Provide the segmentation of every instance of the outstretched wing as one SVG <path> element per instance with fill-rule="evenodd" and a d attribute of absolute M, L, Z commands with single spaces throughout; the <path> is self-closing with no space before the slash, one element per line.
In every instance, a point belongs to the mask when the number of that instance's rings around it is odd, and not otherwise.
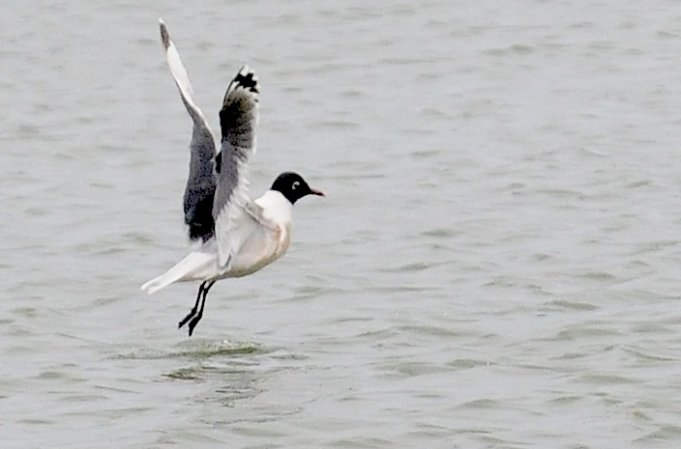
<path fill-rule="evenodd" d="M 215 159 L 215 170 L 217 182 L 213 211 L 220 266 L 225 268 L 239 250 L 254 228 L 256 214 L 248 213 L 253 206 L 248 195 L 248 164 L 250 156 L 255 153 L 256 147 L 255 129 L 258 118 L 258 103 L 259 87 L 257 79 L 253 71 L 244 66 L 228 86 L 220 113 L 220 119 L 222 135 L 221 148 Z"/>
<path fill-rule="evenodd" d="M 203 114 L 192 98 L 192 87 L 185 68 L 163 20 L 159 19 L 160 25 L 161 40 L 165 49 L 167 62 L 184 104 L 193 122 L 192 138 L 190 144 L 190 161 L 189 174 L 184 195 L 184 206 L 185 222 L 188 226 L 189 237 L 193 240 L 201 239 L 205 241 L 214 235 L 213 203 L 216 187 L 214 172 L 215 142 L 213 134 Z"/>

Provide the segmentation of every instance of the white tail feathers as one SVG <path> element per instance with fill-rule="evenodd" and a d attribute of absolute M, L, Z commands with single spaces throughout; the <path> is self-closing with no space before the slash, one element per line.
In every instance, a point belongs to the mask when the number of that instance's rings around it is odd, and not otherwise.
<path fill-rule="evenodd" d="M 151 295 L 173 283 L 186 281 L 199 280 L 205 280 L 217 274 L 216 270 L 217 264 L 217 255 L 199 251 L 188 253 L 187 256 L 166 272 L 142 285 L 141 289 Z"/>

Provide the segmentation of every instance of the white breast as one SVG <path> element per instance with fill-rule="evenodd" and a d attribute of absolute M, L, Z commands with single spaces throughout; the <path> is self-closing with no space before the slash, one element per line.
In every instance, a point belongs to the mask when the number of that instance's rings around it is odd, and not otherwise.
<path fill-rule="evenodd" d="M 263 216 L 268 220 L 287 227 L 290 226 L 292 215 L 292 205 L 279 191 L 269 190 L 254 202 L 263 208 Z"/>
<path fill-rule="evenodd" d="M 234 260 L 230 270 L 225 277 L 240 277 L 257 271 L 285 254 L 290 242 L 290 236 L 292 209 L 292 204 L 278 191 L 268 191 L 254 202 L 261 207 L 264 220 L 267 224 L 258 227 L 256 231 L 248 238 L 241 250 Z"/>
<path fill-rule="evenodd" d="M 263 216 L 268 220 L 277 224 L 278 243 L 275 252 L 273 260 L 282 256 L 286 251 L 290 243 L 290 236 L 292 217 L 292 213 L 293 205 L 278 191 L 269 190 L 254 202 L 263 208 Z"/>

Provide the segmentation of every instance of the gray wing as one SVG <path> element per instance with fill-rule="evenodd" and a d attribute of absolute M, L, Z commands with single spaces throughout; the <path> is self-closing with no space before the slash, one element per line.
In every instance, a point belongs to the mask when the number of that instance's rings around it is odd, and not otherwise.
<path fill-rule="evenodd" d="M 259 85 L 254 73 L 245 65 L 228 86 L 220 113 L 220 119 L 222 135 L 220 151 L 215 159 L 215 169 L 217 185 L 212 212 L 214 219 L 220 266 L 225 267 L 239 250 L 248 237 L 255 223 L 253 215 L 248 210 L 253 207 L 248 194 L 248 162 L 251 155 L 255 153 L 256 147 L 255 129 L 258 118 L 258 105 Z"/>
<path fill-rule="evenodd" d="M 190 239 L 194 240 L 201 239 L 205 241 L 211 238 L 214 234 L 213 203 L 216 187 L 214 172 L 215 142 L 213 134 L 203 114 L 192 98 L 192 87 L 185 68 L 163 21 L 159 19 L 161 38 L 166 54 L 167 62 L 184 104 L 193 122 L 192 138 L 190 144 L 190 155 L 189 174 L 184 195 L 184 213 Z"/>

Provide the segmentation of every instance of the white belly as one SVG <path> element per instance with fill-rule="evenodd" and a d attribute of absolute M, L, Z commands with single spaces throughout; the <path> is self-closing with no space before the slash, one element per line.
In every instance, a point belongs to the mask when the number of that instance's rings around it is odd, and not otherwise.
<path fill-rule="evenodd" d="M 232 262 L 228 271 L 221 275 L 220 278 L 233 277 L 241 277 L 255 272 L 270 264 L 285 254 L 290 244 L 290 235 L 289 228 L 285 226 L 278 226 L 276 230 L 263 228 L 263 232 L 251 238 L 246 242 L 239 253 Z"/>

